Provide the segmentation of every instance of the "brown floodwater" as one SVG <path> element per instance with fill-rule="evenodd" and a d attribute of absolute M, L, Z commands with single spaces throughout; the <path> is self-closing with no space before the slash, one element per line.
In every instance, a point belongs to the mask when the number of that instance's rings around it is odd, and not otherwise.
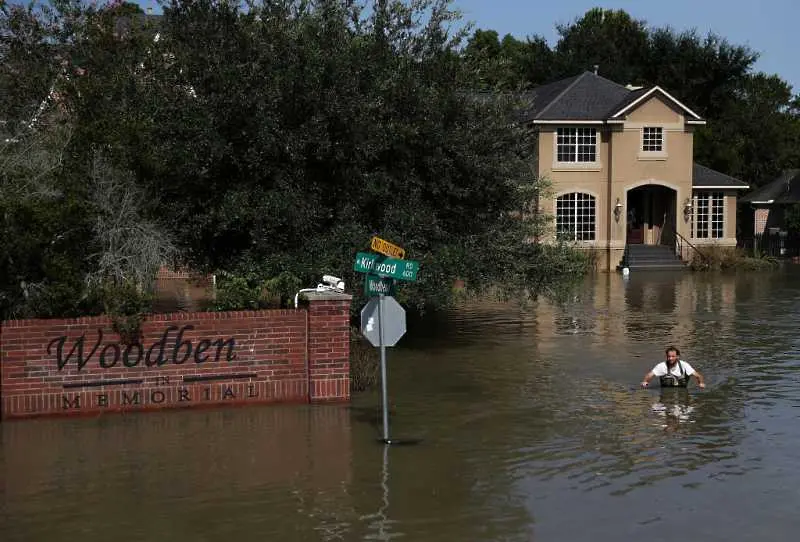
<path fill-rule="evenodd" d="M 794 540 L 800 530 L 800 342 L 800 274 L 795 267 L 773 273 L 729 275 L 637 273 L 626 279 L 616 274 L 592 276 L 563 304 L 543 302 L 523 310 L 512 304 L 481 302 L 409 323 L 409 332 L 388 354 L 392 438 L 421 440 L 415 445 L 385 447 L 376 441 L 381 434 L 379 390 L 357 395 L 349 405 L 252 407 L 0 423 L 0 539 L 4 541 L 280 541 L 392 540 L 427 541 L 549 541 Z M 670 343 L 682 348 L 683 357 L 706 374 L 708 389 L 671 393 L 636 387 Z"/>

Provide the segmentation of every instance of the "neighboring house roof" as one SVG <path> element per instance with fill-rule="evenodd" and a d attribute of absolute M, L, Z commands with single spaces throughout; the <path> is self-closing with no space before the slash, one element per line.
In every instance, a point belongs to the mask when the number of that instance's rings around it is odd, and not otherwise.
<path fill-rule="evenodd" d="M 784 171 L 774 180 L 769 183 L 742 197 L 739 201 L 744 203 L 772 205 L 773 204 L 787 204 L 800 203 L 800 169 L 790 169 Z"/>
<path fill-rule="evenodd" d="M 621 85 L 587 70 L 579 75 L 537 87 L 527 93 L 526 97 L 530 103 L 530 107 L 525 111 L 524 120 L 538 124 L 561 122 L 607 123 L 622 122 L 626 113 L 655 94 L 683 111 L 690 123 L 704 123 L 703 119 L 693 111 L 658 86 L 646 88 L 637 88 Z"/>
<path fill-rule="evenodd" d="M 738 179 L 712 169 L 696 163 L 693 163 L 693 177 L 692 182 L 693 188 L 704 189 L 746 189 L 750 186 Z"/>

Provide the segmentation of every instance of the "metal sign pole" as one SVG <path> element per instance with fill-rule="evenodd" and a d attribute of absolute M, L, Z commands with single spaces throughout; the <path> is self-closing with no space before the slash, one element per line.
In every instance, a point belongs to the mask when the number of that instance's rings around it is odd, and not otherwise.
<path fill-rule="evenodd" d="M 381 365 L 382 394 L 383 412 L 383 439 L 385 443 L 389 443 L 388 406 L 387 376 L 386 357 L 386 347 L 384 343 L 383 324 L 383 316 L 384 294 L 379 294 L 378 307 L 378 328 Z"/>

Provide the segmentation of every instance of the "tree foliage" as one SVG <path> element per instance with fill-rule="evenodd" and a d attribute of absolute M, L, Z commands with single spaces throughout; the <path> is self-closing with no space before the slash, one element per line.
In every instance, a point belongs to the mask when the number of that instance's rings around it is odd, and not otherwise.
<path fill-rule="evenodd" d="M 70 268 L 74 298 L 92 302 L 91 283 L 121 283 L 129 293 L 129 277 L 141 283 L 158 260 L 174 255 L 190 267 L 231 279 L 219 306 L 259 306 L 261 298 L 279 295 L 285 305 L 300 285 L 315 285 L 324 272 L 344 276 L 351 292 L 359 295 L 361 277 L 352 272 L 353 256 L 376 234 L 405 246 L 409 257 L 421 262 L 419 282 L 401 288 L 402 299 L 421 308 L 450 302 L 454 280 L 463 279 L 470 289 L 516 288 L 535 295 L 570 273 L 581 273 L 583 259 L 568 247 L 544 247 L 524 242 L 543 235 L 545 220 L 525 208 L 546 185 L 531 168 L 536 146 L 533 132 L 515 122 L 519 103 L 510 96 L 470 92 L 472 71 L 459 54 L 463 32 L 453 31 L 457 18 L 448 0 L 378 0 L 366 9 L 354 0 L 276 0 L 242 3 L 214 0 L 164 2 L 164 18 L 154 21 L 129 4 L 84 5 L 76 0 L 58 0 L 48 10 L 50 34 L 33 40 L 36 47 L 58 43 L 58 68 L 46 77 L 20 59 L 21 72 L 43 97 L 48 80 L 58 99 L 47 111 L 71 131 L 53 178 L 61 192 L 52 205 L 69 219 L 40 225 L 21 215 L 11 217 L 4 226 L 29 231 L 38 247 L 52 238 L 68 239 L 58 255 Z M 11 261 L 7 265 L 19 277 L 3 286 L 9 292 L 39 265 L 34 262 L 23 271 Z M 24 117 L 34 102 L 1 115 Z M 51 313 L 80 310 L 62 301 Z M 44 17 L 31 11 L 26 15 L 36 21 Z"/>

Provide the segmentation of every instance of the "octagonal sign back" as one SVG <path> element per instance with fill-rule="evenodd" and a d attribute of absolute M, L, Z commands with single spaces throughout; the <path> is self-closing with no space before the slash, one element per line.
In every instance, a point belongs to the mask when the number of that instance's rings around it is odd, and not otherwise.
<path fill-rule="evenodd" d="M 361 311 L 361 332 L 369 341 L 372 345 L 377 347 L 381 345 L 381 340 L 379 328 L 383 331 L 383 346 L 394 346 L 406 332 L 406 314 L 402 306 L 391 296 L 383 296 L 383 318 L 379 325 L 379 318 L 380 296 L 372 297 Z"/>

